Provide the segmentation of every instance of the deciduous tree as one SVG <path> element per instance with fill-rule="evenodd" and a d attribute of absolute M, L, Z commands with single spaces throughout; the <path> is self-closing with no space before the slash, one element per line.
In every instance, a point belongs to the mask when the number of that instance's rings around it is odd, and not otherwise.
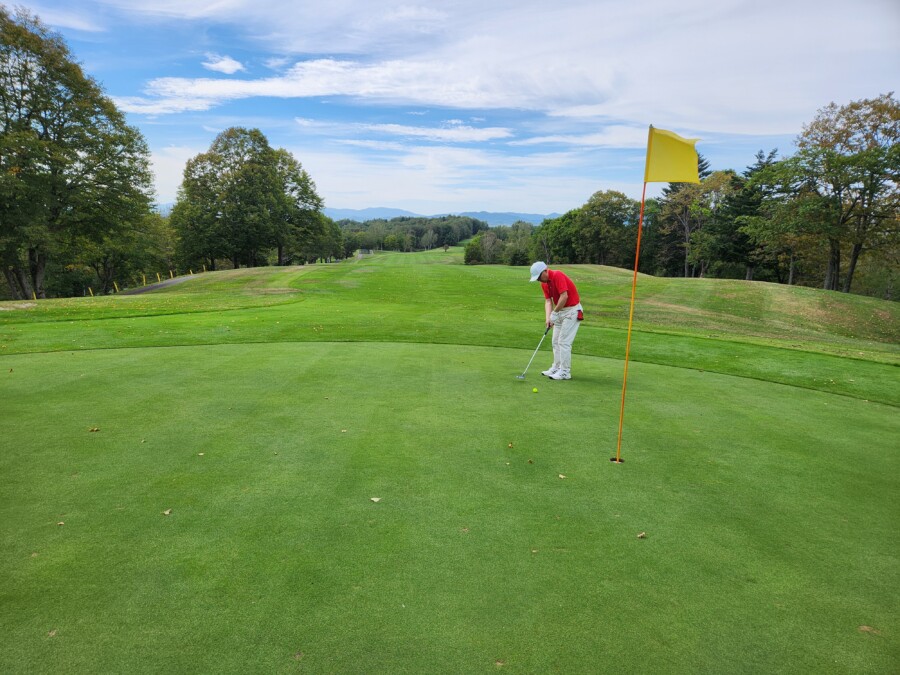
<path fill-rule="evenodd" d="M 172 213 L 172 222 L 181 235 L 181 258 L 186 261 L 202 259 L 214 270 L 216 258 L 230 258 L 233 266 L 264 264 L 269 251 L 275 248 L 278 264 L 287 264 L 296 257 L 306 257 L 325 234 L 321 213 L 322 202 L 309 175 L 288 151 L 272 148 L 261 130 L 232 127 L 218 135 L 207 151 L 188 161 L 177 201 Z"/>
<path fill-rule="evenodd" d="M 148 213 L 151 195 L 148 147 L 139 132 L 125 123 L 124 117 L 96 82 L 85 74 L 73 58 L 62 38 L 22 8 L 13 15 L 0 5 L 0 261 L 14 297 L 30 296 L 45 297 L 44 283 L 48 261 L 67 247 L 68 242 L 77 237 L 99 242 L 120 227 L 136 222 Z"/>
<path fill-rule="evenodd" d="M 799 152 L 785 167 L 801 190 L 811 191 L 833 203 L 830 220 L 818 225 L 829 246 L 829 257 L 823 286 L 827 289 L 849 292 L 859 257 L 866 249 L 880 245 L 894 236 L 900 202 L 898 187 L 900 180 L 900 103 L 889 93 L 873 99 L 864 99 L 841 106 L 832 103 L 821 110 L 810 124 L 805 126 L 797 141 Z M 841 285 L 841 247 L 846 242 L 850 247 L 850 259 Z"/>
<path fill-rule="evenodd" d="M 731 190 L 731 180 L 733 172 L 714 172 L 701 180 L 700 184 L 684 183 L 679 189 L 670 191 L 663 204 L 662 213 L 664 228 L 679 232 L 684 250 L 684 277 L 695 275 L 703 276 L 713 253 L 710 247 L 711 237 L 705 234 L 701 235 L 700 230 L 716 218 L 724 200 Z"/>

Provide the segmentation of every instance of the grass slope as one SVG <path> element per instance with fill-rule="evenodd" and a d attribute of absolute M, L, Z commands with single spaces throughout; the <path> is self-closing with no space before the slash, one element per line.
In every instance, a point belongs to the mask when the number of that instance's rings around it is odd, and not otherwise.
<path fill-rule="evenodd" d="M 738 285 L 729 290 L 648 278 L 630 373 L 623 466 L 612 466 L 621 383 L 622 309 L 615 304 L 631 280 L 614 270 L 576 267 L 589 317 L 578 336 L 574 381 L 553 384 L 534 374 L 516 381 L 540 336 L 541 305 L 519 269 L 462 267 L 440 254 L 383 256 L 335 266 L 209 274 L 155 295 L 54 302 L 0 313 L 0 579 L 0 671 L 57 672 L 497 672 L 895 672 L 900 661 L 897 612 L 900 565 L 896 339 L 896 315 L 889 305 L 852 298 L 840 312 L 887 316 L 868 327 L 803 323 L 794 329 L 781 311 L 751 310 L 780 289 Z M 726 313 L 711 310 L 721 293 L 735 293 Z M 698 309 L 680 324 L 671 304 Z M 821 293 L 794 311 L 816 313 Z"/>
<path fill-rule="evenodd" d="M 161 292 L 146 295 L 51 301 L 0 313 L 0 354 L 129 346 L 301 341 L 397 341 L 515 347 L 538 343 L 543 316 L 541 304 L 534 301 L 536 289 L 523 280 L 526 271 L 514 267 L 459 267 L 460 254 L 439 251 L 426 254 L 384 254 L 342 264 L 289 269 L 245 270 L 207 274 Z M 900 405 L 896 366 L 900 364 L 900 316 L 896 304 L 855 296 L 759 283 L 642 278 L 639 288 L 632 359 L 643 362 L 689 367 L 795 385 Z M 623 359 L 631 276 L 626 271 L 586 266 L 567 268 L 582 290 L 588 314 L 576 344 L 576 353 Z M 0 303 L 11 309 L 22 303 Z"/>

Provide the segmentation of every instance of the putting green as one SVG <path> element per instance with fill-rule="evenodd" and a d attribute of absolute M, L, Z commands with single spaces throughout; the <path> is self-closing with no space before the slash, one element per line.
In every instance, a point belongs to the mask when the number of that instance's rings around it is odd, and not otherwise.
<path fill-rule="evenodd" d="M 595 672 L 599 671 L 688 672 L 890 672 L 899 662 L 897 606 L 900 495 L 896 408 L 855 398 L 720 374 L 634 362 L 630 368 L 623 465 L 612 465 L 618 419 L 622 361 L 575 355 L 575 380 L 551 383 L 537 373 L 546 365 L 546 345 L 524 382 L 516 379 L 533 349 L 382 343 L 279 343 L 11 354 L 2 358 L 0 487 L 0 671 L 389 672 Z"/>

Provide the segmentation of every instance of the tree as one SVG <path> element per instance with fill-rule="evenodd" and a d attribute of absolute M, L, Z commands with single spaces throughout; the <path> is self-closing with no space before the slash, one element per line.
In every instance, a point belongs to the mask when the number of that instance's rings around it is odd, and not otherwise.
<path fill-rule="evenodd" d="M 659 227 L 654 233 L 653 249 L 656 266 L 661 266 L 663 272 L 675 274 L 679 266 L 683 276 L 689 276 L 688 261 L 690 242 L 690 234 L 693 230 L 688 209 L 691 202 L 691 196 L 678 196 L 681 191 L 687 189 L 695 194 L 699 191 L 695 184 L 687 183 L 670 183 L 663 189 L 661 198 L 657 202 L 658 210 L 657 214 Z M 702 154 L 698 153 L 698 174 L 701 181 L 711 174 L 708 161 Z M 675 260 L 680 258 L 681 264 L 676 266 Z"/>
<path fill-rule="evenodd" d="M 700 233 L 701 228 L 716 218 L 723 201 L 730 192 L 732 172 L 719 171 L 709 174 L 698 184 L 684 183 L 677 189 L 670 190 L 662 205 L 663 227 L 669 231 L 676 231 L 680 233 L 684 254 L 683 270 L 685 278 L 697 274 L 703 276 L 710 262 L 714 250 L 710 244 L 712 239 L 709 235 Z"/>
<path fill-rule="evenodd" d="M 213 142 L 209 152 L 216 158 L 219 169 L 220 218 L 228 239 L 230 256 L 234 267 L 239 267 L 242 262 L 249 266 L 257 266 L 261 261 L 261 253 L 275 245 L 276 213 L 283 205 L 283 191 L 280 177 L 277 170 L 275 153 L 260 130 L 232 127 L 219 134 Z"/>
<path fill-rule="evenodd" d="M 404 244 L 404 237 L 398 233 L 392 233 L 385 236 L 383 243 L 384 249 L 394 251 L 401 251 Z"/>
<path fill-rule="evenodd" d="M 797 140 L 799 152 L 785 167 L 800 191 L 810 191 L 832 203 L 829 220 L 821 223 L 819 229 L 828 242 L 829 256 L 823 285 L 827 289 L 849 292 L 860 255 L 868 248 L 877 247 L 894 236 L 900 200 L 898 185 L 900 178 L 900 103 L 889 93 L 873 99 L 862 99 L 840 107 L 833 103 L 819 111 L 815 119 L 805 127 Z M 844 241 L 852 247 L 842 287 L 839 282 L 841 271 L 841 248 Z"/>
<path fill-rule="evenodd" d="M 702 203 L 695 205 L 697 221 L 703 225 L 692 233 L 690 244 L 690 261 L 700 277 L 706 276 L 712 265 L 720 266 L 729 256 L 729 251 L 733 245 L 735 230 L 732 219 L 726 208 L 729 198 L 733 195 L 737 181 L 737 175 L 731 170 L 714 172 L 701 182 Z"/>
<path fill-rule="evenodd" d="M 300 256 L 307 262 L 313 263 L 319 261 L 330 262 L 334 259 L 343 258 L 345 250 L 343 234 L 339 226 L 331 219 L 321 213 L 317 213 L 315 218 L 319 221 L 314 229 L 315 234 L 301 247 Z"/>
<path fill-rule="evenodd" d="M 629 257 L 626 242 L 630 239 L 627 234 L 629 226 L 636 229 L 639 218 L 640 204 L 618 191 L 602 191 L 594 193 L 585 205 L 580 209 L 576 221 L 576 229 L 574 242 L 575 258 L 572 262 L 608 265 L 627 266 Z"/>
<path fill-rule="evenodd" d="M 489 230 L 481 234 L 482 259 L 484 263 L 489 264 L 495 263 L 499 260 L 503 253 L 504 244 L 497 236 L 494 231 Z"/>
<path fill-rule="evenodd" d="M 531 243 L 532 234 L 534 227 L 531 223 L 523 221 L 517 221 L 510 226 L 509 236 L 506 242 L 506 260 L 509 265 L 518 266 L 524 266 L 530 264 L 529 250 Z"/>
<path fill-rule="evenodd" d="M 383 249 L 385 237 L 387 236 L 388 230 L 386 223 L 382 220 L 375 220 L 368 231 L 372 238 L 373 244 L 372 248 Z"/>
<path fill-rule="evenodd" d="M 532 258 L 539 260 L 544 260 L 547 264 L 575 262 L 577 253 L 575 247 L 581 208 L 571 210 L 556 218 L 545 220 L 534 233 L 532 239 Z"/>
<path fill-rule="evenodd" d="M 45 297 L 45 273 L 49 261 L 66 249 L 69 242 L 79 237 L 97 243 L 121 227 L 137 222 L 149 212 L 151 189 L 148 147 L 139 132 L 125 123 L 124 117 L 95 81 L 75 63 L 64 41 L 23 8 L 13 16 L 0 5 L 0 262 L 13 297 Z"/>
<path fill-rule="evenodd" d="M 94 287 L 97 292 L 107 294 L 113 291 L 116 281 L 120 285 L 140 285 L 142 273 L 154 270 L 164 270 L 173 268 L 173 243 L 176 237 L 166 218 L 156 213 L 150 213 L 138 223 L 112 231 L 100 240 L 83 239 L 74 242 L 72 257 L 74 264 L 91 270 L 95 282 Z"/>
<path fill-rule="evenodd" d="M 485 262 L 484 259 L 482 241 L 483 234 L 479 233 L 466 244 L 464 250 L 464 264 L 481 264 Z"/>
<path fill-rule="evenodd" d="M 761 215 L 765 194 L 759 184 L 753 181 L 753 177 L 765 169 L 775 164 L 777 160 L 777 150 L 773 150 L 766 154 L 760 149 L 755 156 L 756 162 L 747 168 L 742 175 L 733 175 L 730 193 L 725 199 L 718 219 L 713 224 L 713 233 L 717 239 L 717 266 L 721 271 L 732 267 L 736 272 L 742 267 L 745 280 L 754 280 L 757 268 L 760 264 L 768 270 L 774 267 L 777 272 L 777 265 L 774 259 L 761 255 L 748 234 L 741 227 L 749 220 Z"/>
<path fill-rule="evenodd" d="M 437 241 L 437 236 L 433 229 L 428 229 L 421 239 L 420 244 L 425 250 L 429 250 L 434 247 Z"/>
<path fill-rule="evenodd" d="M 230 258 L 233 266 L 265 264 L 267 253 L 275 248 L 278 264 L 287 264 L 295 257 L 306 257 L 316 241 L 325 235 L 325 226 L 320 213 L 322 202 L 309 175 L 295 158 L 284 149 L 272 149 L 261 130 L 232 127 L 218 135 L 207 151 L 188 161 L 177 201 L 172 213 L 172 222 L 181 235 L 180 257 L 184 262 L 204 260 L 214 270 L 216 258 Z"/>
<path fill-rule="evenodd" d="M 826 221 L 832 216 L 826 215 L 832 204 L 815 193 L 808 192 L 778 199 L 775 195 L 765 198 L 757 216 L 742 216 L 740 230 L 749 237 L 755 248 L 753 255 L 760 259 L 773 261 L 779 282 L 791 285 L 797 281 L 799 264 L 814 257 L 817 246 L 817 234 L 809 224 Z M 760 185 L 771 176 L 778 176 L 779 164 L 754 176 L 752 183 Z M 787 275 L 782 272 L 787 267 Z"/>
<path fill-rule="evenodd" d="M 178 197 L 170 215 L 171 224 L 179 234 L 178 258 L 183 265 L 203 263 L 211 270 L 216 270 L 216 259 L 229 257 L 231 251 L 228 234 L 223 225 L 221 215 L 220 192 L 217 157 L 208 152 L 196 156 L 187 162 L 183 174 L 183 180 L 178 192 Z"/>
<path fill-rule="evenodd" d="M 285 149 L 276 149 L 274 155 L 276 172 L 280 182 L 281 197 L 275 209 L 273 231 L 273 238 L 277 251 L 277 265 L 287 265 L 293 257 L 292 252 L 299 251 L 304 242 L 323 234 L 323 221 L 318 216 L 324 203 L 317 193 L 314 182 L 296 159 Z"/>

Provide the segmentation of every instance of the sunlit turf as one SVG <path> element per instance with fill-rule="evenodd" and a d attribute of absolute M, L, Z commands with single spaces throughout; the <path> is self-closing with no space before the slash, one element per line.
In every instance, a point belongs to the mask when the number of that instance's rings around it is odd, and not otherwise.
<path fill-rule="evenodd" d="M 555 384 L 537 374 L 547 363 L 547 344 L 524 382 L 516 380 L 541 335 L 542 308 L 523 268 L 461 267 L 458 252 L 380 256 L 335 265 L 204 274 L 158 294 L 43 303 L 33 310 L 0 311 L 0 620 L 0 672 L 894 672 L 900 657 L 898 630 L 900 476 L 896 342 L 897 320 L 891 304 L 836 297 L 842 314 L 883 317 L 866 329 L 790 319 L 779 287 L 643 278 L 642 322 L 634 338 L 622 465 L 612 465 L 618 420 L 629 274 L 603 268 L 573 267 L 589 315 L 576 341 L 575 380 Z M 819 315 L 825 293 L 784 288 L 797 296 L 797 317 Z M 695 310 L 681 323 L 673 305 Z"/>

